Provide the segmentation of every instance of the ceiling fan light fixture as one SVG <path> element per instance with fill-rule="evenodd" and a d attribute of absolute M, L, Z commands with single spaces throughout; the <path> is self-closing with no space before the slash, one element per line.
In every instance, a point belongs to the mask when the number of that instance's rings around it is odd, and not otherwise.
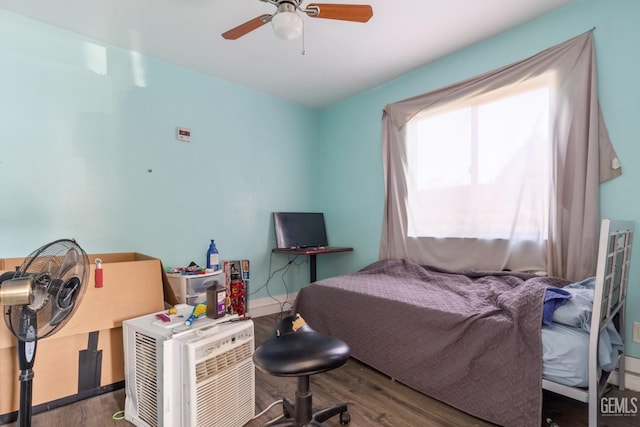
<path fill-rule="evenodd" d="M 272 16 L 271 22 L 276 36 L 282 39 L 289 40 L 297 38 L 302 34 L 303 28 L 303 21 L 296 11 L 296 7 L 288 3 L 280 4 L 278 12 Z"/>

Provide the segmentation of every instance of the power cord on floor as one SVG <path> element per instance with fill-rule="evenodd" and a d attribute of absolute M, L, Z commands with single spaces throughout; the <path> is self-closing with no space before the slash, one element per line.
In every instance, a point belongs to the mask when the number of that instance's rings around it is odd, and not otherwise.
<path fill-rule="evenodd" d="M 253 417 L 252 420 L 254 420 L 260 417 L 270 410 L 273 407 L 278 404 L 282 404 L 284 400 L 280 399 L 273 402 L 265 409 Z M 282 414 L 281 416 L 273 420 L 267 422 L 265 425 L 268 425 L 278 420 L 284 416 Z"/>
<path fill-rule="evenodd" d="M 274 419 L 269 421 L 266 424 L 265 422 L 265 426 L 268 426 L 276 422 L 277 421 L 278 421 L 284 417 L 284 415 L 280 415 L 280 416 Z"/>
<path fill-rule="evenodd" d="M 112 415 L 112 419 L 117 421 L 119 420 L 123 420 L 125 417 L 125 411 L 123 410 L 119 410 Z"/>

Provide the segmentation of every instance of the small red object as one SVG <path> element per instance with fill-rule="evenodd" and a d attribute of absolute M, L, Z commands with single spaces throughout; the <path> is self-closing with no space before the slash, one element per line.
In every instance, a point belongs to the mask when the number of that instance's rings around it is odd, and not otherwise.
<path fill-rule="evenodd" d="M 159 313 L 155 315 L 157 316 L 156 317 L 166 323 L 171 321 L 170 317 L 163 313 Z"/>
<path fill-rule="evenodd" d="M 99 258 L 95 260 L 96 269 L 95 267 L 95 288 L 99 288 L 103 287 L 103 272 L 101 258 L 100 260 Z"/>

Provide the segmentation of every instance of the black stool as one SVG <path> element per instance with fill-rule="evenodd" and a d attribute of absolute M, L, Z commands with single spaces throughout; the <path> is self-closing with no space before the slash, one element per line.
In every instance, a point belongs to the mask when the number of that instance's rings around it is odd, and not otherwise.
<path fill-rule="evenodd" d="M 297 377 L 297 386 L 295 404 L 288 398 L 283 398 L 283 411 L 285 418 L 269 425 L 304 426 L 322 426 L 322 422 L 334 416 L 340 414 L 340 424 L 347 424 L 351 421 L 346 402 L 312 413 L 312 394 L 309 388 L 309 380 L 311 375 L 331 370 L 342 366 L 350 356 L 350 350 L 346 343 L 334 337 L 319 333 L 310 328 L 299 315 L 288 315 L 279 322 L 271 336 L 254 351 L 253 359 L 256 366 L 263 371 L 276 376 Z"/>

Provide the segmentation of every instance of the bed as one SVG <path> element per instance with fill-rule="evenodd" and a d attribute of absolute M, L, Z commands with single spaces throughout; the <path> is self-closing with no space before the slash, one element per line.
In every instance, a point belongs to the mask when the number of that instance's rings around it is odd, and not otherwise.
<path fill-rule="evenodd" d="M 559 278 L 519 272 L 450 272 L 401 260 L 384 260 L 376 262 L 353 274 L 321 280 L 300 290 L 293 307 L 316 330 L 339 337 L 349 344 L 353 357 L 410 387 L 477 417 L 504 426 L 541 426 L 542 388 L 589 403 L 589 424 L 594 427 L 597 422 L 598 400 L 607 382 L 608 372 L 617 366 L 619 371 L 619 387 L 624 388 L 624 331 L 614 328 L 624 325 L 624 309 L 633 227 L 631 222 L 602 220 L 596 276 L 575 283 Z"/>

